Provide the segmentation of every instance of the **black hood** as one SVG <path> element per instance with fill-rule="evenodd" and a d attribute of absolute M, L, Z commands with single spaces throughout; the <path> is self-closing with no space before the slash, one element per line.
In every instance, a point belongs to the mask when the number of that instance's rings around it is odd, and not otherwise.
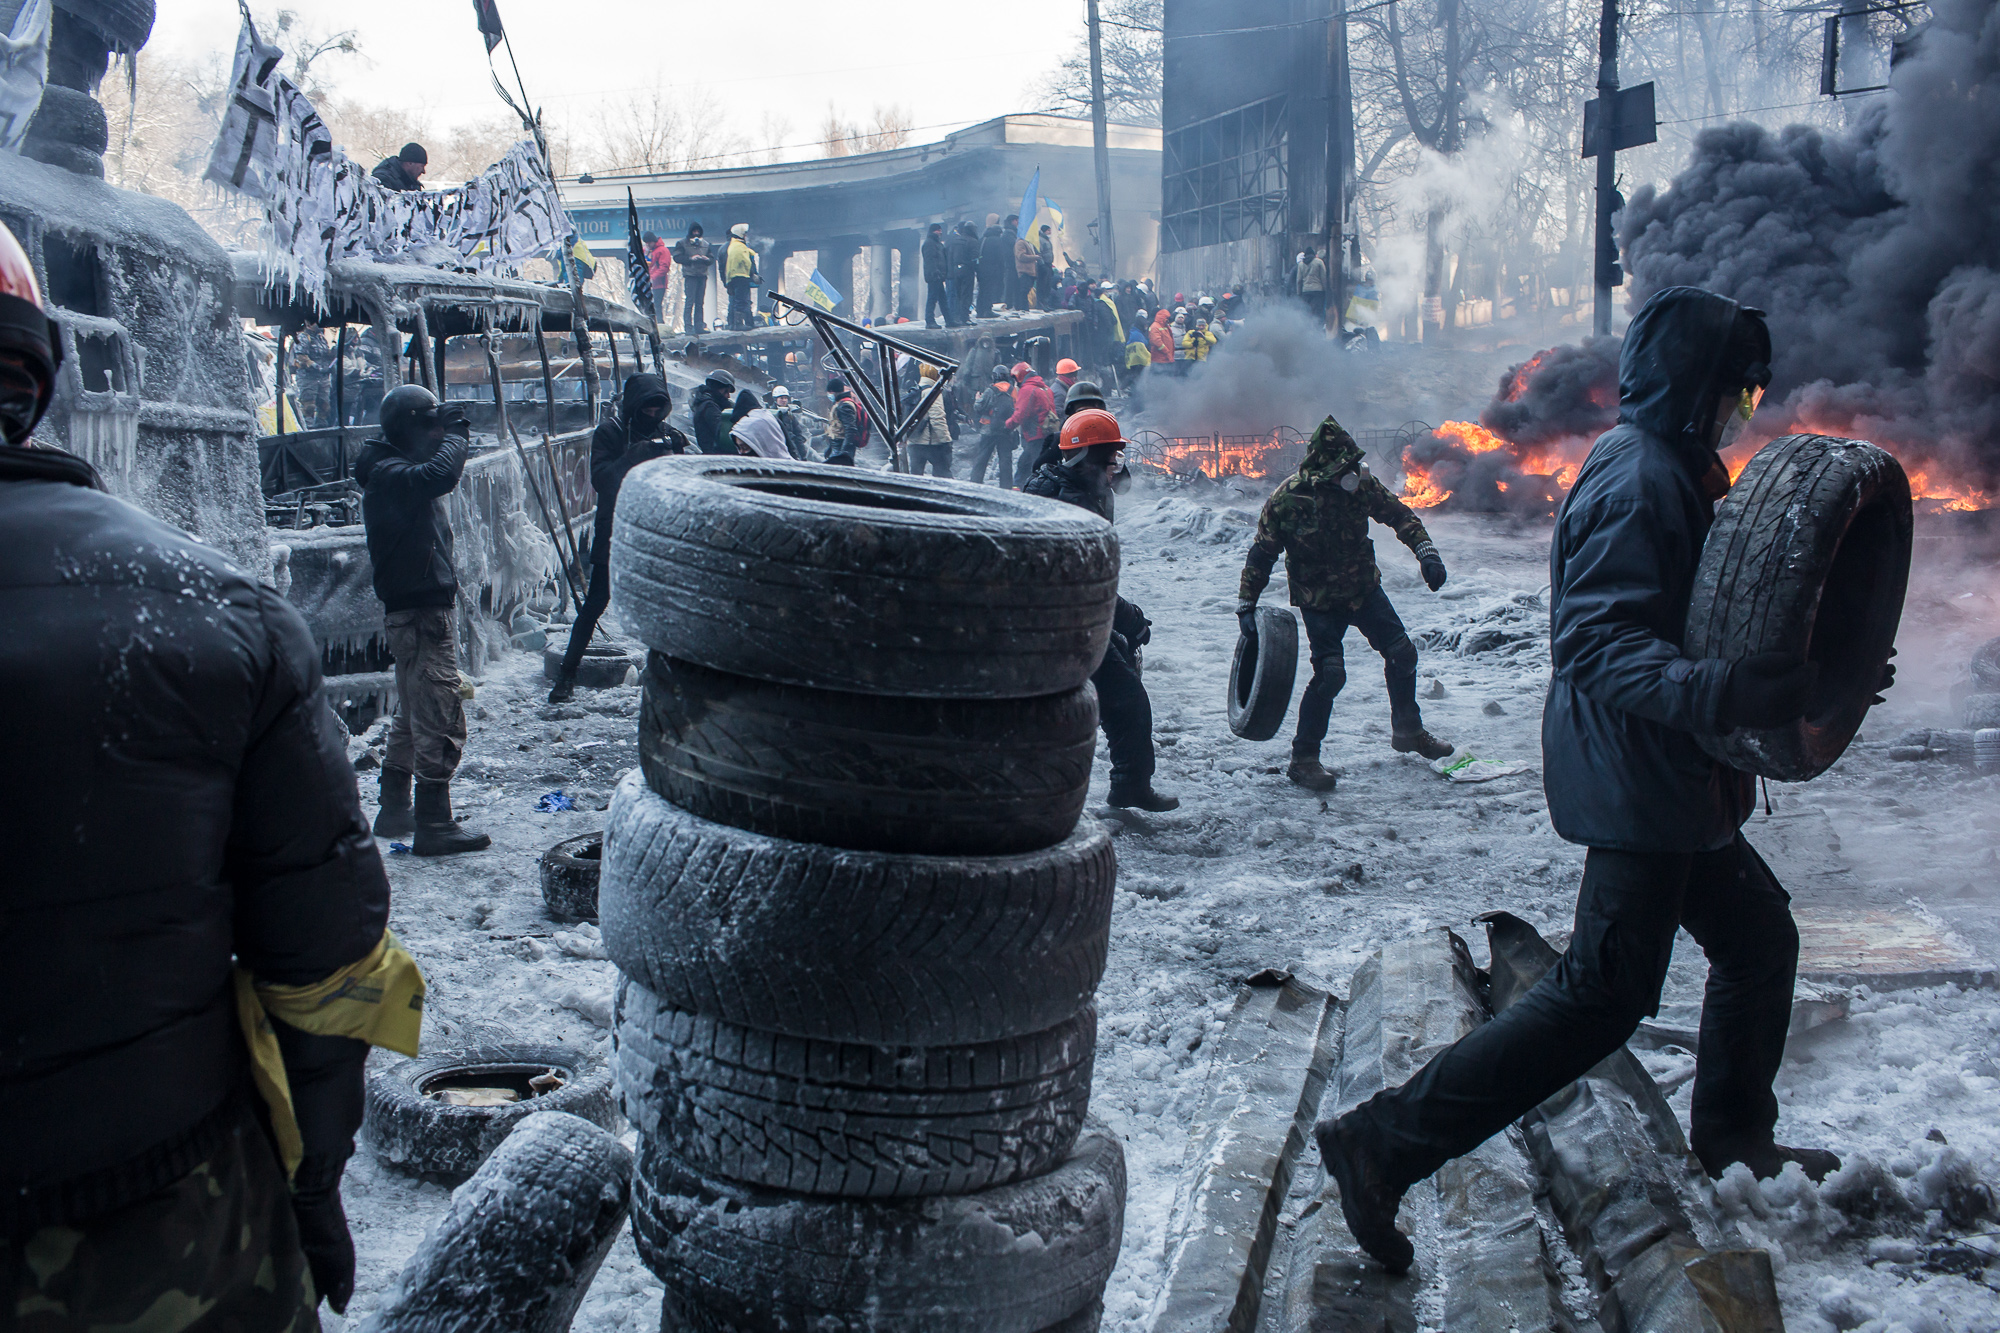
<path fill-rule="evenodd" d="M 1740 307 L 1734 300 L 1694 287 L 1680 286 L 1660 290 L 1645 303 L 1624 334 L 1620 363 L 1620 419 L 1677 445 L 1702 445 L 1716 410 L 1717 382 Z"/>
<path fill-rule="evenodd" d="M 628 423 L 635 421 L 638 414 L 637 409 L 649 401 L 659 401 L 667 404 L 660 414 L 663 421 L 671 407 L 671 396 L 668 385 L 661 376 L 651 373 L 637 373 L 628 378 L 623 386 L 621 408 L 621 421 Z"/>

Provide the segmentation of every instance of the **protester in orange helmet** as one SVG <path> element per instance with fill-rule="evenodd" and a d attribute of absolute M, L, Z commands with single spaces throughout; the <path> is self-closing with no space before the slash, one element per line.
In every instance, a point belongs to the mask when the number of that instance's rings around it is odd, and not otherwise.
<path fill-rule="evenodd" d="M 1061 392 L 1067 394 L 1068 389 L 1075 384 L 1080 373 L 1080 367 L 1074 359 L 1064 358 L 1056 365 L 1056 377 L 1061 387 Z"/>
<path fill-rule="evenodd" d="M 1092 679 L 1098 693 L 1100 718 L 1112 759 L 1109 805 L 1163 813 L 1178 807 L 1179 799 L 1156 792 L 1152 784 L 1156 764 L 1151 705 L 1139 672 L 1139 649 L 1150 640 L 1150 624 L 1138 606 L 1120 597 L 1117 602 L 1110 644 Z M 1115 416 L 1100 408 L 1084 408 L 1063 420 L 1058 436 L 1059 460 L 1040 464 L 1024 488 L 1025 492 L 1074 504 L 1109 520 L 1113 519 L 1115 482 L 1124 471 L 1125 440 Z"/>

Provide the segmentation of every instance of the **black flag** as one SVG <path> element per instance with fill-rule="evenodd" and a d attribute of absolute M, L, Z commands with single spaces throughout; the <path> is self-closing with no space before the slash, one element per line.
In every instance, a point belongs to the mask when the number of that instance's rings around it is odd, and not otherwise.
<path fill-rule="evenodd" d="M 475 9 L 478 29 L 484 38 L 485 46 L 489 56 L 504 38 L 505 34 L 497 9 L 497 0 L 473 0 Z"/>
<path fill-rule="evenodd" d="M 628 186 L 628 239 L 627 272 L 628 284 L 634 305 L 650 317 L 653 311 L 652 291 L 647 256 L 643 245 L 638 213 L 631 188 Z"/>

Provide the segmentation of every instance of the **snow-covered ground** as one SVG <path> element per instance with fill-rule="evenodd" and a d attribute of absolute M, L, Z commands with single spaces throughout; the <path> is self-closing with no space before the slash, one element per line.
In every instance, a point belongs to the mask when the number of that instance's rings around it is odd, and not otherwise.
<path fill-rule="evenodd" d="M 1380 663 L 1357 633 L 1347 643 L 1349 686 L 1338 701 L 1324 759 L 1344 772 L 1336 793 L 1315 796 L 1283 779 L 1290 734 L 1256 745 L 1228 732 L 1224 703 L 1238 571 L 1261 495 L 1211 487 L 1195 492 L 1141 485 L 1119 505 L 1125 590 L 1156 622 L 1144 665 L 1161 747 L 1158 787 L 1182 798 L 1179 811 L 1143 816 L 1105 808 L 1102 751 L 1087 817 L 1109 821 L 1121 860 L 1110 969 L 1103 983 L 1093 1110 L 1125 1139 L 1130 1178 L 1124 1247 L 1107 1296 L 1106 1329 L 1145 1330 L 1163 1281 L 1163 1249 L 1188 1132 L 1213 1046 L 1242 977 L 1276 965 L 1344 995 L 1352 969 L 1385 940 L 1437 924 L 1458 929 L 1484 958 L 1475 913 L 1506 907 L 1555 936 L 1565 935 L 1584 855 L 1551 832 L 1539 783 L 1539 712 L 1548 669 L 1545 610 L 1547 526 L 1480 516 L 1435 516 L 1430 526 L 1453 577 L 1439 595 L 1424 590 L 1413 561 L 1385 530 L 1377 534 L 1385 584 L 1414 636 L 1476 622 L 1517 637 L 1471 656 L 1425 651 L 1419 689 L 1430 729 L 1484 757 L 1527 765 L 1523 774 L 1472 787 L 1447 783 L 1416 758 L 1392 753 Z M 597 827 L 616 776 L 635 764 L 636 687 L 581 692 L 571 706 L 545 707 L 539 655 L 517 654 L 481 678 L 457 797 L 466 822 L 495 835 L 491 852 L 434 862 L 391 856 L 395 926 L 432 982 L 427 1041 L 442 1046 L 485 1035 L 604 1044 L 614 974 L 590 928 L 554 927 L 542 913 L 535 859 L 552 842 Z M 1901 684 L 1836 770 L 1810 786 L 1772 789 L 1775 803 L 1823 805 L 1861 877 L 1916 901 L 1988 959 L 2000 958 L 1995 830 L 2000 823 L 2000 780 L 1937 764 L 1890 764 L 1885 742 L 1907 726 L 1952 726 L 1944 692 L 1978 639 L 2000 631 L 2000 588 L 1989 568 L 1948 566 L 1929 552 L 1906 613 Z M 1859 996 L 1852 1016 L 1795 1042 L 1780 1080 L 1782 1140 L 1836 1148 L 1858 1173 L 1872 1162 L 1922 1205 L 1962 1172 L 2000 1181 L 2000 992 L 1946 989 Z M 1762 1186 L 1730 1178 L 1723 1204 L 1773 1250 L 1790 1329 L 1920 1333 L 2000 1331 L 2000 1295 L 1966 1277 L 1926 1271 L 1920 1262 L 1939 1215 L 1858 1224 L 1811 1187 L 1790 1177 Z M 378 1166 L 364 1146 L 349 1170 L 345 1195 L 362 1262 L 352 1316 L 374 1307 L 448 1197 Z M 628 1235 L 611 1254 L 574 1326 L 589 1333 L 657 1328 L 660 1288 L 638 1262 Z M 535 814 L 536 797 L 557 787 L 579 798 L 576 814 Z M 1686 1056 L 1648 1055 L 1660 1075 Z M 1266 604 L 1283 603 L 1282 573 Z"/>

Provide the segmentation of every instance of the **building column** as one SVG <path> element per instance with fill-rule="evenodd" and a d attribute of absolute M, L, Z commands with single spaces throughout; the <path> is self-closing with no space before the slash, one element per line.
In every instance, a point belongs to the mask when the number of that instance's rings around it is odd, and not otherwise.
<path fill-rule="evenodd" d="M 900 254 L 900 272 L 897 284 L 896 314 L 915 322 L 920 321 L 925 292 L 921 269 L 921 247 L 923 232 L 916 230 L 908 230 L 897 234 L 897 248 Z"/>
<path fill-rule="evenodd" d="M 879 323 L 889 321 L 894 308 L 892 248 L 889 235 L 879 234 L 870 238 L 867 254 L 870 291 L 867 312 L 869 318 Z"/>
<path fill-rule="evenodd" d="M 817 269 L 841 292 L 841 299 L 833 313 L 851 320 L 855 320 L 854 293 L 854 262 L 861 248 L 850 240 L 841 239 L 822 243 L 818 251 Z"/>

